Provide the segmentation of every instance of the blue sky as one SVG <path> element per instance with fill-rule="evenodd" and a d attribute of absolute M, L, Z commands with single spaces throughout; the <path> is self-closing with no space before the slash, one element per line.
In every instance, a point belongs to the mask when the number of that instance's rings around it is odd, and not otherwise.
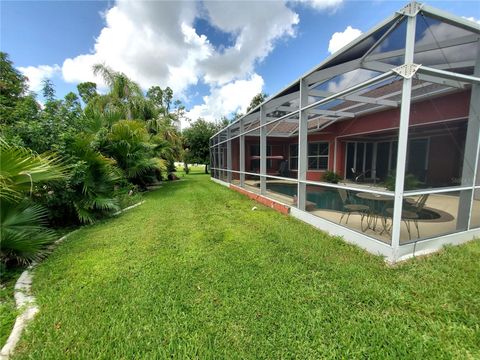
<path fill-rule="evenodd" d="M 75 90 L 77 82 L 100 80 L 93 77 L 90 70 L 93 63 L 104 62 L 116 70 L 125 72 L 145 89 L 152 85 L 171 86 L 186 105 L 191 117 L 203 116 L 211 120 L 229 112 L 244 110 L 252 96 L 261 90 L 269 94 L 273 94 L 330 55 L 329 46 L 333 33 L 342 33 L 344 42 L 366 31 L 404 5 L 405 1 L 367 1 L 317 0 L 313 2 L 286 2 L 275 1 L 253 2 L 170 2 L 162 1 L 111 2 L 97 1 L 1 1 L 1 50 L 7 52 L 18 68 L 30 77 L 32 88 L 36 90 L 42 77 L 50 77 L 54 82 L 59 96 Z M 430 1 L 429 4 L 460 16 L 480 18 L 480 1 Z"/>

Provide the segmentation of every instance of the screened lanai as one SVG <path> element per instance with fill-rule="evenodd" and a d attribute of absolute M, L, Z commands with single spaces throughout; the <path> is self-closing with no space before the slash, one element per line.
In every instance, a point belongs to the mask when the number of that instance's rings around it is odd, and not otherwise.
<path fill-rule="evenodd" d="M 235 189 L 240 189 L 288 207 L 291 215 L 385 257 L 391 262 L 413 255 L 433 251 L 448 243 L 460 243 L 480 236 L 480 162 L 479 158 L 480 108 L 480 27 L 477 23 L 454 16 L 424 4 L 412 2 L 296 80 L 282 90 L 211 138 L 211 164 L 212 178 Z"/>

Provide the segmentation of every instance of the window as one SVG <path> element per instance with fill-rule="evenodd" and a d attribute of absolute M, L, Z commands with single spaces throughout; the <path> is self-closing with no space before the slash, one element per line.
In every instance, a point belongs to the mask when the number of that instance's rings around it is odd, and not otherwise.
<path fill-rule="evenodd" d="M 260 170 L 260 159 L 251 159 L 250 166 L 251 170 L 254 172 L 259 172 Z M 252 144 L 250 147 L 250 155 L 253 156 L 260 156 L 260 145 L 258 144 Z M 266 150 L 267 148 L 267 156 L 271 156 L 272 151 L 272 147 L 271 145 L 267 145 Z M 267 169 L 272 168 L 272 161 L 271 159 L 267 159 Z"/>
<path fill-rule="evenodd" d="M 298 168 L 298 144 L 290 144 L 289 153 L 289 169 L 292 170 L 297 170 Z"/>
<path fill-rule="evenodd" d="M 308 143 L 308 170 L 328 170 L 329 146 L 329 142 L 317 142 L 315 143 Z"/>
<path fill-rule="evenodd" d="M 314 143 L 308 143 L 308 170 L 328 170 L 329 146 L 329 142 L 316 142 Z M 290 144 L 289 161 L 291 170 L 298 170 L 298 144 Z"/>

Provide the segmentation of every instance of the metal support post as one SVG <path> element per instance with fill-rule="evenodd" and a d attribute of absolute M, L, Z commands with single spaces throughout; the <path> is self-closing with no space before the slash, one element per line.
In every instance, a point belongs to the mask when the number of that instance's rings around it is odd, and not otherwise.
<path fill-rule="evenodd" d="M 227 130 L 227 138 L 228 140 L 226 144 L 227 144 L 227 170 L 229 170 L 227 173 L 227 182 L 230 183 L 232 182 L 232 172 L 231 174 L 232 166 L 232 147 L 231 134 L 231 130 L 230 126 Z"/>
<path fill-rule="evenodd" d="M 300 81 L 300 112 L 299 117 L 298 140 L 298 176 L 297 205 L 299 209 L 305 211 L 306 207 L 306 184 L 301 182 L 306 180 L 307 170 L 308 144 L 308 110 L 303 110 L 304 107 L 308 105 L 308 84 L 303 77 Z"/>
<path fill-rule="evenodd" d="M 396 171 L 394 205 L 394 209 L 392 221 L 392 238 L 393 258 L 395 261 L 398 257 L 398 251 L 400 242 L 402 213 L 405 171 L 409 128 L 409 120 L 411 101 L 412 77 L 407 75 L 403 80 L 399 130 L 398 139 L 398 145 Z M 409 16 L 407 19 L 406 44 L 405 51 L 405 65 L 413 64 L 414 56 L 416 16 Z"/>
<path fill-rule="evenodd" d="M 265 123 L 266 125 L 266 118 L 265 107 L 261 105 L 260 110 L 260 127 L 261 125 L 260 132 L 260 193 L 265 196 L 266 192 L 266 177 L 265 177 L 267 170 L 267 163 L 266 159 L 267 155 L 267 133 Z"/>
<path fill-rule="evenodd" d="M 245 145 L 244 124 L 244 119 L 240 120 L 240 134 L 241 134 L 239 138 L 239 156 L 240 168 L 239 166 L 240 172 L 240 186 L 243 187 L 245 186 Z"/>

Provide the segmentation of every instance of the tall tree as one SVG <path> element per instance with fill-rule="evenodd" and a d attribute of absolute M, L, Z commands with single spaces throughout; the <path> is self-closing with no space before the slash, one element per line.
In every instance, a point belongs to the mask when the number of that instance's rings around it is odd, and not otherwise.
<path fill-rule="evenodd" d="M 20 73 L 14 66 L 7 53 L 3 52 L 0 52 L 0 124 L 11 124 L 17 119 L 14 115 L 15 109 L 17 105 L 24 97 L 28 89 L 27 78 Z"/>
<path fill-rule="evenodd" d="M 52 81 L 48 79 L 43 79 L 42 81 L 43 89 L 42 87 L 42 92 L 43 96 L 46 101 L 53 102 L 55 99 L 55 89 Z"/>
<path fill-rule="evenodd" d="M 95 106 L 103 112 L 108 111 L 117 111 L 123 113 L 126 119 L 140 119 L 147 120 L 145 115 L 151 116 L 153 112 L 146 109 L 149 104 L 145 99 L 142 91 L 139 85 L 130 79 L 124 74 L 113 70 L 107 66 L 102 64 L 96 64 L 93 68 L 94 74 L 102 77 L 109 88 L 109 92 L 104 95 L 95 97 Z"/>
<path fill-rule="evenodd" d="M 220 124 L 211 123 L 201 118 L 191 124 L 192 125 L 183 131 L 184 142 L 184 146 L 187 151 L 187 162 L 194 163 L 205 164 L 205 173 L 208 173 L 208 166 L 210 163 L 210 156 L 209 139 L 223 126 Z"/>
<path fill-rule="evenodd" d="M 253 97 L 248 107 L 247 108 L 247 113 L 265 101 L 268 96 L 266 93 L 259 93 Z"/>
<path fill-rule="evenodd" d="M 77 89 L 80 96 L 82 100 L 85 104 L 88 104 L 91 99 L 98 95 L 97 92 L 97 86 L 95 83 L 91 82 L 84 82 L 77 85 Z"/>

